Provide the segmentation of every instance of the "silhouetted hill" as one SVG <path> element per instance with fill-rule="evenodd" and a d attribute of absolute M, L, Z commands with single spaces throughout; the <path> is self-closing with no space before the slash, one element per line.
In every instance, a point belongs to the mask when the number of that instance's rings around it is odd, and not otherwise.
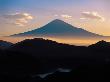
<path fill-rule="evenodd" d="M 66 49 L 68 52 L 68 49 L 71 53 L 72 51 L 72 49 L 77 50 L 81 48 L 86 48 L 82 46 L 83 47 L 79 47 L 71 45 L 66 44 L 58 43 L 54 41 L 50 40 L 47 39 L 47 40 L 40 38 L 36 38 L 34 39 L 28 39 L 20 42 L 10 47 L 9 50 L 16 51 L 20 52 L 33 54 L 37 56 L 37 54 L 44 55 L 44 56 L 48 54 L 48 55 L 52 56 L 56 55 L 57 56 L 56 54 L 61 54 L 58 56 L 60 56 L 64 53 L 64 49 L 66 53 Z"/>
<path fill-rule="evenodd" d="M 83 46 L 77 46 L 65 44 L 56 42 L 57 41 L 54 41 L 46 39 L 38 38 L 34 38 L 36 39 L 27 39 L 23 41 L 17 43 L 13 45 L 9 48 L 6 50 L 10 51 L 14 51 L 23 53 L 28 54 L 30 54 L 37 57 L 41 56 L 42 57 L 48 56 L 48 58 L 50 57 L 54 58 L 54 56 L 59 57 L 66 57 L 73 56 L 73 54 L 76 55 L 76 53 L 78 57 L 79 54 L 87 55 L 83 53 L 85 53 L 86 52 L 84 51 L 89 52 L 85 50 L 87 50 L 87 47 Z M 70 53 L 72 54 L 68 54 L 68 52 Z M 80 49 L 80 53 L 79 51 Z"/>
<path fill-rule="evenodd" d="M 110 49 L 110 42 L 107 42 L 103 40 L 101 41 L 100 41 L 96 43 L 89 46 L 90 48 L 99 49 L 105 50 Z"/>
<path fill-rule="evenodd" d="M 27 82 L 56 82 L 60 81 L 79 82 L 86 81 L 84 82 L 103 81 L 109 80 L 110 82 L 109 76 L 110 78 L 110 51 L 109 47 L 110 43 L 108 42 L 103 41 L 103 40 L 98 42 L 95 44 L 88 46 L 90 47 L 78 46 L 70 45 L 66 44 L 58 43 L 54 41 L 44 39 L 40 38 L 37 38 L 33 39 L 28 39 L 15 44 L 9 47 L 8 49 L 0 50 L 0 81 L 2 80 L 6 81 L 6 80 L 10 81 Z M 53 70 L 60 68 L 68 69 L 72 70 L 71 72 L 65 73 L 57 71 L 56 72 Z M 46 74 L 44 73 L 53 73 L 51 74 L 44 78 L 42 78 L 38 75 L 42 74 Z"/>
<path fill-rule="evenodd" d="M 10 47 L 12 44 L 11 42 L 7 42 L 7 41 L 0 40 L 0 48 L 2 49 Z"/>
<path fill-rule="evenodd" d="M 61 37 L 65 38 L 63 37 L 68 38 L 78 38 L 78 37 L 82 38 L 80 37 L 85 38 L 89 38 L 93 37 L 96 38 L 94 37 L 101 38 L 107 38 L 109 37 L 99 35 L 91 32 L 89 32 L 83 29 L 75 27 L 61 20 L 58 19 L 54 20 L 46 25 L 40 28 L 30 31 L 18 34 L 12 35 L 13 36 L 17 37 L 16 36 L 22 37 L 25 36 L 30 36 L 45 37 L 50 37 L 59 38 L 57 37 L 63 38 Z"/>

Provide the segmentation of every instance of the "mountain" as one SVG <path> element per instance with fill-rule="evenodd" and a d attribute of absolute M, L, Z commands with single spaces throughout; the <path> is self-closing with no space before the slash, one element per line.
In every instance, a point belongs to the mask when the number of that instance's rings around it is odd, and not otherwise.
<path fill-rule="evenodd" d="M 61 54 L 57 56 L 59 56 L 63 55 L 65 49 L 65 54 L 66 52 L 69 53 L 66 51 L 68 51 L 72 52 L 74 48 L 75 52 L 76 51 L 80 49 L 82 49 L 80 51 L 84 50 L 86 48 L 84 47 L 79 47 L 71 45 L 66 44 L 58 43 L 55 41 L 50 40 L 46 39 L 39 38 L 35 38 L 33 39 L 27 39 L 17 43 L 11 46 L 8 50 L 10 51 L 14 51 L 21 52 L 29 54 L 29 53 L 33 55 L 36 55 L 37 57 L 37 54 L 40 54 L 40 56 L 43 55 L 43 56 L 48 55 L 52 56 L 55 55 L 56 57 L 56 54 Z M 70 55 L 66 55 L 68 56 Z"/>
<path fill-rule="evenodd" d="M 89 32 L 81 28 L 78 28 L 71 25 L 61 20 L 57 19 L 55 20 L 54 20 L 46 25 L 40 28 L 30 31 L 18 34 L 13 35 L 11 36 L 16 36 L 14 37 L 19 36 L 19 37 L 26 36 L 30 36 L 45 37 L 61 37 L 59 38 L 64 37 L 66 38 L 67 36 L 68 38 L 71 37 L 69 38 L 78 37 L 105 37 L 91 32 Z"/>
<path fill-rule="evenodd" d="M 97 49 L 95 48 L 100 49 L 104 49 L 102 50 L 110 49 L 110 42 L 107 42 L 103 40 L 102 40 L 98 42 L 89 46 L 90 48 L 94 48 Z"/>
<path fill-rule="evenodd" d="M 5 41 L 1 40 L 0 41 L 0 48 L 2 49 L 7 48 L 13 44 L 10 42 Z"/>

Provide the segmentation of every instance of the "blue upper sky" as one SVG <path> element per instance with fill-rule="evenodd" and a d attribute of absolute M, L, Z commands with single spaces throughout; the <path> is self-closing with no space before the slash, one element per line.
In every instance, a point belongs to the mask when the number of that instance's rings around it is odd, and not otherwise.
<path fill-rule="evenodd" d="M 0 7 L 1 11 L 11 11 L 16 10 L 14 11 L 18 10 L 21 11 L 25 10 L 29 11 L 27 10 L 32 11 L 39 11 L 41 9 L 48 9 L 46 10 L 53 9 L 59 9 L 57 10 L 62 9 L 67 9 L 71 7 L 79 7 L 77 6 L 82 7 L 83 5 L 84 8 L 88 6 L 89 5 L 91 5 L 89 4 L 95 0 L 0 0 Z"/>

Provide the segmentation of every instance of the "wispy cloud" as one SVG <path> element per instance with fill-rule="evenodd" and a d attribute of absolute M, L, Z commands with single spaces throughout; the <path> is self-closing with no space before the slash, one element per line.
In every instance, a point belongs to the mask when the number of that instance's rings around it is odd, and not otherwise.
<path fill-rule="evenodd" d="M 8 14 L 3 16 L 4 18 L 5 19 L 6 19 L 8 23 L 13 24 L 19 26 L 25 26 L 29 21 L 33 19 L 33 16 L 28 13 L 17 13 L 13 14 Z"/>
<path fill-rule="evenodd" d="M 105 20 L 106 19 L 97 12 L 83 12 L 81 13 L 83 17 L 79 19 L 89 19 L 98 20 L 104 22 Z"/>
<path fill-rule="evenodd" d="M 72 17 L 72 16 L 64 14 L 60 16 L 66 19 L 71 19 Z"/>
<path fill-rule="evenodd" d="M 72 16 L 65 14 L 59 14 L 61 15 L 56 14 L 53 16 L 66 19 L 72 19 Z"/>

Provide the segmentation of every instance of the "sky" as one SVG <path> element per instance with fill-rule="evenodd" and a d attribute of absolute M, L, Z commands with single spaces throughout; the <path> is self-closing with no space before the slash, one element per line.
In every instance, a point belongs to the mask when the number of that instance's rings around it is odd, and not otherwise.
<path fill-rule="evenodd" d="M 49 22 L 55 19 L 59 19 L 63 20 L 68 23 L 73 24 L 71 25 L 75 26 L 79 28 L 82 28 L 91 32 L 96 33 L 101 35 L 110 36 L 110 10 L 109 12 L 110 4 L 110 0 L 0 0 L 0 36 L 6 36 L 23 32 L 28 31 L 39 28 L 39 27 L 43 26 Z"/>

